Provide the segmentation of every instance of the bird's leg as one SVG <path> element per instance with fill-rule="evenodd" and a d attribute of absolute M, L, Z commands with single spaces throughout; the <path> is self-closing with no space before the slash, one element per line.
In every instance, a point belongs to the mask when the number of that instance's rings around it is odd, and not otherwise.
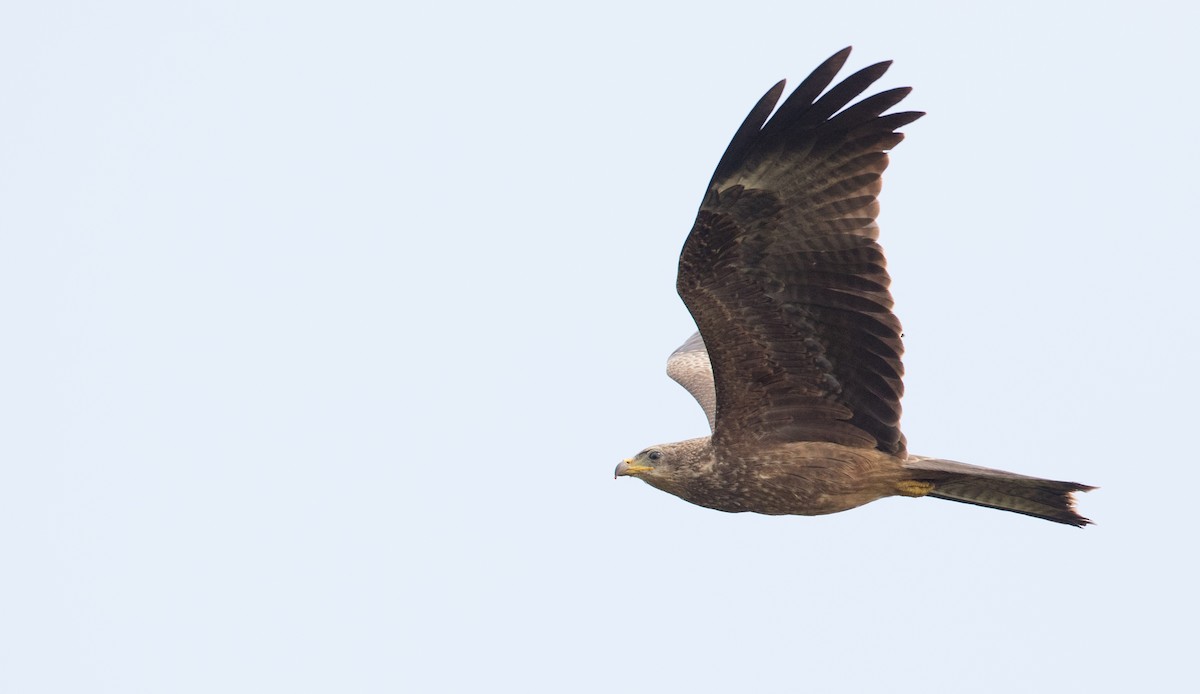
<path fill-rule="evenodd" d="M 897 483 L 896 488 L 899 495 L 911 497 L 918 497 L 925 496 L 935 488 L 932 483 L 913 480 L 905 480 Z"/>

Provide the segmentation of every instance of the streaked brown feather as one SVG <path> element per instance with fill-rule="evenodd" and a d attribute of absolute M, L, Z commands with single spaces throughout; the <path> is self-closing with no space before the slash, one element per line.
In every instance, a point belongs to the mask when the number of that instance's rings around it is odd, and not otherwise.
<path fill-rule="evenodd" d="M 885 259 L 875 240 L 881 175 L 888 163 L 886 151 L 903 140 L 895 129 L 924 115 L 915 111 L 881 115 L 908 95 L 908 88 L 890 89 L 849 104 L 886 72 L 889 62 L 866 67 L 826 91 L 849 54 L 842 50 L 820 66 L 767 118 L 782 93 L 782 83 L 771 89 L 752 110 L 720 161 L 680 258 L 677 287 L 705 340 L 716 389 L 714 443 L 823 441 L 904 455 L 905 445 L 899 426 L 902 377 L 900 325 L 893 314 Z"/>

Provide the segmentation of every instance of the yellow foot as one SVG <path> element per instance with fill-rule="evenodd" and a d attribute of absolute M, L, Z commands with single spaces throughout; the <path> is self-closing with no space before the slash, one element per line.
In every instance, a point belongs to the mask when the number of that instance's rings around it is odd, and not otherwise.
<path fill-rule="evenodd" d="M 906 480 L 897 483 L 896 487 L 899 494 L 905 496 L 914 497 L 918 497 L 926 495 L 934 489 L 933 483 L 910 480 Z"/>

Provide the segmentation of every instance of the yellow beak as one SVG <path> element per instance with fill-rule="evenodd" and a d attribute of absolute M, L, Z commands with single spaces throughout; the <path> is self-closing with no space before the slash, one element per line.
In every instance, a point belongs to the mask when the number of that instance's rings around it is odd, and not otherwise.
<path fill-rule="evenodd" d="M 621 476 L 631 476 L 650 471 L 654 468 L 648 466 L 638 465 L 631 459 L 625 459 L 615 467 L 614 478 Z"/>

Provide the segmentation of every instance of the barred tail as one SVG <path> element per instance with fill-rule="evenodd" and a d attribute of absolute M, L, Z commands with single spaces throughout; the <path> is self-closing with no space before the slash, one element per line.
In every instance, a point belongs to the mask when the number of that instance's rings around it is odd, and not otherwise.
<path fill-rule="evenodd" d="M 910 456 L 903 466 L 913 472 L 913 480 L 932 484 L 932 489 L 925 494 L 933 497 L 1019 513 L 1078 527 L 1090 524 L 1090 520 L 1079 515 L 1074 508 L 1073 493 L 1090 491 L 1096 487 L 1070 482 L 1048 480 L 945 460 Z"/>

